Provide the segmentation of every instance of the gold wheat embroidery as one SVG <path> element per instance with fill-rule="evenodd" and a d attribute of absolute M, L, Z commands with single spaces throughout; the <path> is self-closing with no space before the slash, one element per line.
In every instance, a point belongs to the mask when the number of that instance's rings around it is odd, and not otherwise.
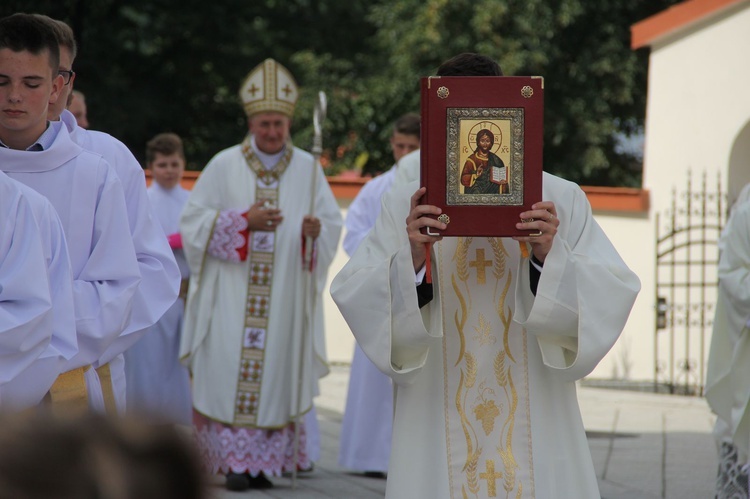
<path fill-rule="evenodd" d="M 473 387 L 476 381 L 477 373 L 477 363 L 472 353 L 467 351 L 466 356 L 466 383 L 465 385 L 467 389 Z"/>
<path fill-rule="evenodd" d="M 479 325 L 473 327 L 477 334 L 473 337 L 482 347 L 494 344 L 497 340 L 496 336 L 492 334 L 492 328 L 490 323 L 483 314 L 479 313 Z"/>
<path fill-rule="evenodd" d="M 478 449 L 477 452 L 471 453 L 468 457 L 466 468 L 465 468 L 467 476 L 467 483 L 469 490 L 472 494 L 477 495 L 480 489 L 477 470 L 478 468 L 478 463 L 481 451 L 481 449 Z"/>
<path fill-rule="evenodd" d="M 451 275 L 451 280 L 452 286 L 460 305 L 460 310 L 457 310 L 454 315 L 454 320 L 457 330 L 459 338 L 459 351 L 457 359 L 454 366 L 457 366 L 463 358 L 465 350 L 465 340 L 464 329 L 467 319 L 467 307 L 466 302 L 460 290 L 455 278 L 455 275 Z"/>
<path fill-rule="evenodd" d="M 513 364 L 516 362 L 511 351 L 509 343 L 509 332 L 512 321 L 513 313 L 510 307 L 505 308 L 505 302 L 512 280 L 512 272 L 509 271 L 507 279 L 497 305 L 497 312 L 500 318 L 504 328 L 503 339 L 503 343 L 506 354 Z"/>
<path fill-rule="evenodd" d="M 516 471 L 518 467 L 513 451 L 512 441 L 514 430 L 515 415 L 518 404 L 518 397 L 510 367 L 508 367 L 504 377 L 507 379 L 507 386 L 503 388 L 506 392 L 506 397 L 510 397 L 509 410 L 508 415 L 501 431 L 500 442 L 496 450 L 500 454 L 504 468 L 504 482 L 503 486 L 508 493 L 516 487 Z"/>
<path fill-rule="evenodd" d="M 497 355 L 494 362 L 494 370 L 496 378 L 498 385 L 502 387 L 506 387 L 508 383 L 508 378 L 505 369 L 505 351 L 500 351 Z"/>
<path fill-rule="evenodd" d="M 506 264 L 508 253 L 503 244 L 501 238 L 487 238 L 493 252 L 493 274 L 498 284 L 502 279 L 506 270 Z"/>

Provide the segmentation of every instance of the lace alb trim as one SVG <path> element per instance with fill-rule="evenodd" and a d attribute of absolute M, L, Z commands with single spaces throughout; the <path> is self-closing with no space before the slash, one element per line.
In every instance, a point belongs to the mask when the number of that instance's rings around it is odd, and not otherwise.
<path fill-rule="evenodd" d="M 282 472 L 291 472 L 294 467 L 294 422 L 281 429 L 270 430 L 246 427 L 235 427 L 212 420 L 194 411 L 193 416 L 196 437 L 203 464 L 210 473 L 248 473 L 252 476 L 258 476 L 261 472 L 268 476 L 281 476 Z M 306 447 L 306 434 L 304 422 L 301 420 L 298 450 L 298 466 L 303 469 L 311 467 Z"/>
<path fill-rule="evenodd" d="M 238 250 L 248 245 L 247 236 L 248 222 L 240 210 L 224 210 L 219 213 L 208 248 L 208 254 L 214 257 L 237 263 L 243 261 Z"/>

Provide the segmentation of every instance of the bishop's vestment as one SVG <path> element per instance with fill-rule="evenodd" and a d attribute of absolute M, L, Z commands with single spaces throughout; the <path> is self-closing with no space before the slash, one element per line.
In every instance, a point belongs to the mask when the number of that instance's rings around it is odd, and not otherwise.
<path fill-rule="evenodd" d="M 241 144 L 222 151 L 209 162 L 194 187 L 181 217 L 180 230 L 191 275 L 180 354 L 193 373 L 193 404 L 198 437 L 211 471 L 279 475 L 283 469 L 291 470 L 293 420 L 310 409 L 318 378 L 327 374 L 321 296 L 328 269 L 336 250 L 342 223 L 340 211 L 322 171 L 310 154 L 288 144 L 279 162 L 267 169 L 259 160 L 250 136 Z M 260 199 L 280 208 L 284 218 L 274 231 L 247 232 L 247 222 L 242 214 Z M 311 274 L 302 267 L 302 219 L 310 210 L 312 196 L 315 216 L 321 220 L 321 232 L 315 243 L 315 264 Z M 309 466 L 304 452 L 299 466 Z M 301 379 L 299 399 L 297 390 L 301 367 Z M 304 285 L 311 278 L 312 286 Z"/>

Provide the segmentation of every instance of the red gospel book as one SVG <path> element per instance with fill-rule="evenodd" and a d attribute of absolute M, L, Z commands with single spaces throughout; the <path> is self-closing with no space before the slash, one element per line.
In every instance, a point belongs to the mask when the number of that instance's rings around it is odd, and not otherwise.
<path fill-rule="evenodd" d="M 542 200 L 542 168 L 544 87 L 542 77 L 430 77 L 421 79 L 421 185 L 427 188 L 421 203 L 441 207 L 441 218 L 448 228 L 438 233 L 431 229 L 427 232 L 444 236 L 487 236 L 502 237 L 529 234 L 515 228 L 521 212 L 529 210 L 532 204 Z"/>

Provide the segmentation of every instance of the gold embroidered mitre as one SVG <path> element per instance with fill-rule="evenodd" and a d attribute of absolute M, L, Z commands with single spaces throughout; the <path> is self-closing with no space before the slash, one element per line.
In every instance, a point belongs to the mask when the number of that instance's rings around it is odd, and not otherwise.
<path fill-rule="evenodd" d="M 279 112 L 291 118 L 294 112 L 294 108 L 298 97 L 298 87 L 290 72 L 283 66 L 269 57 L 262 63 L 255 67 L 247 76 L 241 85 L 239 93 L 245 112 L 248 117 L 261 112 Z"/>

